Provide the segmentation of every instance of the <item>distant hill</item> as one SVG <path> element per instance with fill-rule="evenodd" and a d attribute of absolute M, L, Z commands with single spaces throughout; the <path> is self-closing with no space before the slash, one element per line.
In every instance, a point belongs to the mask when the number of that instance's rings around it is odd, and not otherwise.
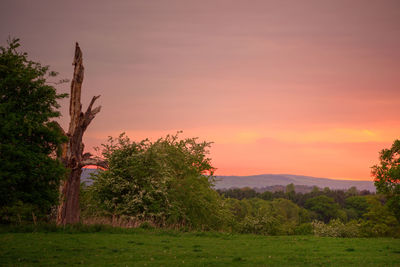
<path fill-rule="evenodd" d="M 368 190 L 375 193 L 375 187 L 372 181 L 339 180 L 324 178 L 317 178 L 308 176 L 304 176 L 284 174 L 261 174 L 263 175 L 243 176 L 217 176 L 217 181 L 215 185 L 215 189 L 220 189 L 239 188 L 248 187 L 258 189 L 257 191 L 267 191 L 276 190 L 281 186 L 285 186 L 292 183 L 298 188 L 298 186 L 310 187 L 317 186 L 321 188 L 328 187 L 332 189 L 347 189 L 353 186 L 357 187 L 358 190 Z M 87 168 L 82 170 L 81 181 L 86 183 L 88 185 L 92 184 L 90 177 L 91 173 L 95 173 L 100 170 Z M 306 188 L 304 188 L 305 191 L 310 191 Z M 273 190 L 269 188 L 274 187 Z"/>
<path fill-rule="evenodd" d="M 286 186 L 282 185 L 274 185 L 272 186 L 267 186 L 259 188 L 255 188 L 252 190 L 254 190 L 258 193 L 262 193 L 266 191 L 273 192 L 281 191 L 285 192 L 286 188 Z M 295 192 L 304 194 L 307 193 L 312 192 L 314 188 L 314 186 L 300 185 L 294 185 Z M 223 190 L 225 190 L 224 188 Z"/>
<path fill-rule="evenodd" d="M 295 185 L 312 186 L 316 186 L 321 188 L 328 187 L 332 189 L 347 189 L 353 186 L 360 190 L 368 190 L 375 193 L 375 187 L 372 181 L 341 180 L 330 179 L 326 178 L 318 178 L 314 177 L 284 174 L 260 174 L 262 175 L 242 176 L 217 176 L 217 181 L 215 185 L 215 189 L 220 189 L 239 188 L 248 187 L 257 189 L 278 185 L 285 186 L 291 183 Z"/>

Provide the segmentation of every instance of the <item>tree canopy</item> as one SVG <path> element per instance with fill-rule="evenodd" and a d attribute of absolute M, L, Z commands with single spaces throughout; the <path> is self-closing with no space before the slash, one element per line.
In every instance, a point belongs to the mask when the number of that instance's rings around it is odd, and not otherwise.
<path fill-rule="evenodd" d="M 103 155 L 108 164 L 108 169 L 97 174 L 94 178 L 94 183 L 90 189 L 93 194 L 96 205 L 113 217 L 129 216 L 144 220 L 150 220 L 161 225 L 168 224 L 178 224 L 193 227 L 206 227 L 216 229 L 221 226 L 220 222 L 222 209 L 220 196 L 211 188 L 214 170 L 207 155 L 207 149 L 211 143 L 203 142 L 197 142 L 196 138 L 179 139 L 177 135 L 169 135 L 154 142 L 147 140 L 132 142 L 124 134 L 116 139 L 110 138 L 109 143 L 104 145 Z"/>
<path fill-rule="evenodd" d="M 63 166 L 56 158 L 56 152 L 60 144 L 65 141 L 65 137 L 61 134 L 61 130 L 56 123 L 49 120 L 59 117 L 57 100 L 63 98 L 67 94 L 58 94 L 55 88 L 48 83 L 46 79 L 56 76 L 55 72 L 49 71 L 49 66 L 43 66 L 39 63 L 29 60 L 26 53 L 18 52 L 19 42 L 18 38 L 9 41 L 7 47 L 0 47 L 0 210 L 3 220 L 7 220 L 7 215 L 12 206 L 29 206 L 38 213 L 48 211 L 51 206 L 55 204 L 58 198 L 58 190 L 59 182 L 65 172 Z"/>
<path fill-rule="evenodd" d="M 333 198 L 328 197 L 324 195 L 322 195 L 307 200 L 305 204 L 305 207 L 310 210 L 316 213 L 317 215 L 317 219 L 321 220 L 327 223 L 328 222 L 332 219 L 338 217 L 338 213 L 339 205 L 335 202 Z"/>
<path fill-rule="evenodd" d="M 390 209 L 394 212 L 398 220 L 400 221 L 400 140 L 395 140 L 392 145 L 391 149 L 384 149 L 379 153 L 380 164 L 372 166 L 372 174 L 375 179 L 375 185 L 378 192 L 384 194 L 388 199 L 388 205 Z"/>

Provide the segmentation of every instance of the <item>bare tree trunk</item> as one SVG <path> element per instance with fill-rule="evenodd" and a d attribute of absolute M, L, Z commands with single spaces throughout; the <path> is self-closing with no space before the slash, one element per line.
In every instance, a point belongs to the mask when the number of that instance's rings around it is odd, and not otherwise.
<path fill-rule="evenodd" d="M 67 144 L 63 147 L 63 151 L 61 159 L 64 165 L 69 171 L 67 175 L 66 180 L 62 182 L 60 189 L 60 203 L 58 209 L 57 220 L 57 224 L 61 225 L 78 223 L 80 219 L 79 197 L 80 185 L 80 178 L 83 166 L 90 164 L 97 165 L 101 165 L 101 163 L 92 158 L 89 153 L 83 154 L 84 146 L 82 139 L 84 133 L 90 123 L 94 118 L 96 114 L 100 112 L 101 106 L 97 107 L 92 110 L 93 103 L 101 96 L 94 96 L 91 101 L 85 113 L 82 112 L 81 97 L 81 89 L 84 76 L 84 68 L 82 62 L 82 53 L 77 42 L 76 42 L 75 55 L 73 63 L 74 67 L 74 72 L 71 84 L 70 107 L 69 111 L 71 119 L 67 134 L 68 140 Z"/>

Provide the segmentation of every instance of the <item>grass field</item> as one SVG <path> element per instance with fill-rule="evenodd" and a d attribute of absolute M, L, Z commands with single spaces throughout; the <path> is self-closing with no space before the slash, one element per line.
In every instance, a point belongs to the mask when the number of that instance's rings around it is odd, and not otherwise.
<path fill-rule="evenodd" d="M 234 235 L 208 232 L 190 233 L 183 233 L 170 231 L 136 229 L 125 233 L 111 233 L 107 232 L 87 233 L 44 232 L 30 233 L 0 233 L 0 266 L 70 266 L 74 265 L 97 266 L 400 266 L 400 239 L 382 238 L 347 238 L 325 238 L 310 236 L 284 236 Z"/>

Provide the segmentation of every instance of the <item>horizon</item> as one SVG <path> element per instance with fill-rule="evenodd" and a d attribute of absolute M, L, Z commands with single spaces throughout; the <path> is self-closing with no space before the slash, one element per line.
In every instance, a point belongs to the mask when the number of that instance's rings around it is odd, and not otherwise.
<path fill-rule="evenodd" d="M 258 176 L 269 175 L 286 176 L 290 176 L 303 177 L 319 179 L 325 179 L 339 181 L 358 181 L 363 182 L 361 181 L 372 182 L 372 183 L 375 181 L 367 180 L 363 180 L 345 179 L 336 179 L 324 177 L 318 177 L 306 175 L 296 174 L 278 173 L 264 173 L 260 174 L 255 174 L 239 176 L 240 175 L 214 175 L 217 176 L 223 176 L 240 177 L 244 177 L 253 176 L 251 177 Z"/>
<path fill-rule="evenodd" d="M 326 179 L 340 181 L 358 181 L 362 182 L 363 181 L 370 182 L 374 183 L 374 180 L 361 180 L 347 179 L 345 178 L 341 179 L 337 179 L 325 177 L 318 177 L 306 175 L 299 174 L 279 173 L 261 173 L 259 174 L 239 175 L 231 174 L 233 175 L 218 174 L 212 176 L 219 177 L 250 177 L 268 175 L 287 176 L 305 177 L 309 178 L 322 179 Z M 103 169 L 102 167 L 94 165 L 88 165 L 81 168 L 83 169 L 87 169 L 94 170 Z"/>
<path fill-rule="evenodd" d="M 116 137 L 124 131 L 134 141 L 147 138 L 151 140 L 183 130 L 182 137 L 199 137 L 200 141 L 213 141 L 209 156 L 218 176 L 251 176 L 255 173 L 270 174 L 295 173 L 294 175 L 341 180 L 373 181 L 369 168 L 379 162 L 379 151 L 390 147 L 394 140 L 400 138 L 400 120 L 398 113 L 400 74 L 400 2 L 392 0 L 378 1 L 338 1 L 327 3 L 314 0 L 304 2 L 292 1 L 236 1 L 176 1 L 160 2 L 120 1 L 116 3 L 94 1 L 58 3 L 51 1 L 5 0 L 0 3 L 0 23 L 8 26 L 0 28 L 0 45 L 4 46 L 9 36 L 22 39 L 20 51 L 28 53 L 28 58 L 40 62 L 61 74 L 57 77 L 72 79 L 72 63 L 75 40 L 82 48 L 85 73 L 82 91 L 83 110 L 93 95 L 102 95 L 98 102 L 102 109 L 85 133 L 84 140 L 86 151 L 92 152 L 111 136 Z M 62 116 L 59 121 L 65 130 L 69 121 L 69 99 L 60 100 Z M 70 87 L 69 83 L 55 86 L 59 93 L 69 93 Z"/>

